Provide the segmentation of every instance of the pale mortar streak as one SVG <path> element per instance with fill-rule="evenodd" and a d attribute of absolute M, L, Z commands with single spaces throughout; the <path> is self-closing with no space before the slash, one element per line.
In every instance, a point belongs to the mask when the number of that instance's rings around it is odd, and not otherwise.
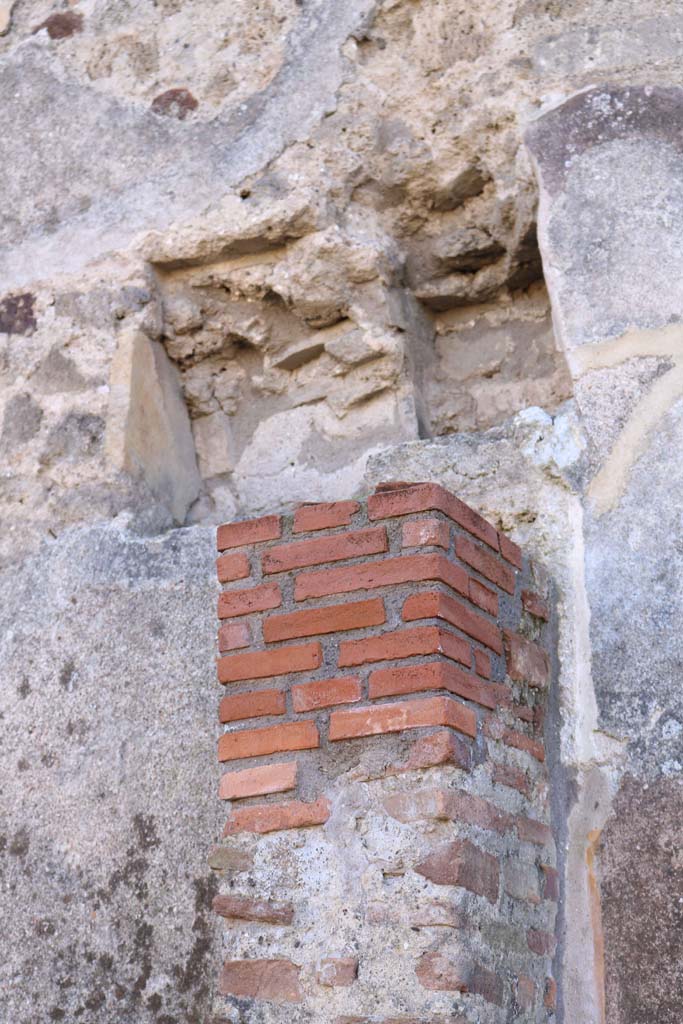
<path fill-rule="evenodd" d="M 683 330 L 678 324 L 659 330 L 633 330 L 615 339 L 573 351 L 569 355 L 570 368 L 575 378 L 589 371 L 614 367 L 629 359 L 657 356 L 671 359 L 675 365 L 654 383 L 636 406 L 613 446 L 608 458 L 590 482 L 587 494 L 598 517 L 614 509 L 625 491 L 632 467 L 646 451 L 650 435 L 667 411 L 683 394 Z"/>

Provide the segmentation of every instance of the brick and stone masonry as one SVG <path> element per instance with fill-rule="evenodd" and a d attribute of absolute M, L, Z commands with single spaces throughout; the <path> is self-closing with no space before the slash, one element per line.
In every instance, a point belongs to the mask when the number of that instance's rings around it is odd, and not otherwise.
<path fill-rule="evenodd" d="M 219 705 L 218 757 L 224 768 L 218 796 L 226 802 L 225 833 L 208 858 L 220 881 L 214 909 L 225 921 L 225 957 L 218 981 L 217 1022 L 327 1022 L 341 1024 L 493 1024 L 550 1021 L 555 1017 L 552 964 L 558 883 L 545 768 L 544 715 L 551 673 L 548 585 L 512 541 L 438 484 L 383 484 L 368 500 L 305 505 L 292 514 L 227 524 L 218 529 L 219 619 L 217 677 L 225 692 Z"/>

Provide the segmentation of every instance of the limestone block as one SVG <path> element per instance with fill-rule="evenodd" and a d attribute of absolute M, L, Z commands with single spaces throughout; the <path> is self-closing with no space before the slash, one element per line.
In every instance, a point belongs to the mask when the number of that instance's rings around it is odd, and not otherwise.
<path fill-rule="evenodd" d="M 221 411 L 193 420 L 192 428 L 201 478 L 208 478 L 232 471 L 237 461 L 237 456 L 235 442 L 229 418 Z"/>
<path fill-rule="evenodd" d="M 552 296 L 556 332 L 567 349 L 620 335 L 631 327 L 652 328 L 680 321 L 683 304 L 683 249 L 679 243 L 683 229 L 683 180 L 680 173 L 683 119 L 683 89 L 654 87 L 603 87 L 580 92 L 540 117 L 527 131 L 526 140 L 534 159 L 540 183 L 539 236 L 546 279 Z"/>
<path fill-rule="evenodd" d="M 14 0 L 3 0 L 0 3 L 0 36 L 4 36 L 8 33 L 11 26 L 11 17 L 14 4 Z"/>
<path fill-rule="evenodd" d="M 176 372 L 160 343 L 150 341 L 141 331 L 126 331 L 121 336 L 111 365 L 109 406 L 106 431 L 106 450 L 108 459 L 114 467 L 144 481 L 154 496 L 167 505 L 175 521 L 182 522 L 190 505 L 198 495 L 200 482 L 188 413 L 182 398 Z"/>

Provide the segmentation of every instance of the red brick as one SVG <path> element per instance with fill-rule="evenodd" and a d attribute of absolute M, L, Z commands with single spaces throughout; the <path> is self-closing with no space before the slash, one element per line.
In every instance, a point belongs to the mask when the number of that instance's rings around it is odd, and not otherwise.
<path fill-rule="evenodd" d="M 524 771 L 512 766 L 500 764 L 493 764 L 492 781 L 497 784 L 513 788 L 520 792 L 529 799 L 531 792 L 531 785 L 527 775 Z"/>
<path fill-rule="evenodd" d="M 285 714 L 286 708 L 285 691 L 272 689 L 270 690 L 254 691 L 232 695 L 226 695 L 221 701 L 219 707 L 219 720 L 222 724 L 245 719 Z"/>
<path fill-rule="evenodd" d="M 433 788 L 394 794 L 385 798 L 383 802 L 386 811 L 397 820 L 403 822 L 438 820 L 463 822 L 485 830 L 503 834 L 514 826 L 513 817 L 482 798 L 456 790 Z"/>
<path fill-rule="evenodd" d="M 304 567 L 386 552 L 388 548 L 386 530 L 383 526 L 371 528 L 285 544 L 268 549 L 262 556 L 262 567 L 264 573 L 272 574 Z"/>
<path fill-rule="evenodd" d="M 545 749 L 542 743 L 504 725 L 499 719 L 489 718 L 484 723 L 484 734 L 488 737 L 520 750 L 527 752 L 537 760 L 541 762 L 545 761 Z"/>
<path fill-rule="evenodd" d="M 455 840 L 448 843 L 440 845 L 432 854 L 414 868 L 415 872 L 438 885 L 452 885 L 459 886 L 486 898 L 491 903 L 497 903 L 499 886 L 499 867 L 498 860 L 467 840 Z"/>
<path fill-rule="evenodd" d="M 513 824 L 517 831 L 518 836 L 521 841 L 528 842 L 541 846 L 549 846 L 553 841 L 553 837 L 551 829 L 543 823 L 536 820 L 518 816 L 514 818 Z"/>
<path fill-rule="evenodd" d="M 504 993 L 503 982 L 494 973 L 470 960 L 463 954 L 447 957 L 439 952 L 433 951 L 422 954 L 417 963 L 416 974 L 422 986 L 431 991 L 454 991 L 479 995 L 487 1001 L 502 1006 Z"/>
<path fill-rule="evenodd" d="M 530 928 L 527 933 L 527 943 L 530 950 L 538 955 L 551 957 L 555 954 L 556 940 L 554 935 L 541 930 Z"/>
<path fill-rule="evenodd" d="M 251 571 L 248 557 L 245 553 L 240 552 L 226 555 L 221 555 L 216 562 L 217 574 L 219 582 L 226 583 L 245 578 L 249 576 Z"/>
<path fill-rule="evenodd" d="M 302 671 L 308 671 L 318 668 L 322 663 L 322 649 L 319 642 L 289 646 L 267 651 L 258 651 L 219 658 L 217 664 L 219 682 L 224 683 L 277 676 Z"/>
<path fill-rule="evenodd" d="M 385 633 L 379 636 L 356 640 L 346 640 L 341 643 L 338 663 L 341 668 L 380 661 L 404 659 L 422 655 L 441 654 L 468 667 L 472 665 L 472 651 L 469 643 L 458 636 L 436 626 L 424 626 Z"/>
<path fill-rule="evenodd" d="M 555 902 L 559 902 L 559 874 L 557 870 L 550 865 L 540 864 L 543 879 L 542 894 L 544 899 Z"/>
<path fill-rule="evenodd" d="M 539 876 L 536 865 L 513 857 L 507 857 L 504 864 L 504 886 L 506 894 L 514 899 L 527 902 L 535 906 L 540 903 Z"/>
<path fill-rule="evenodd" d="M 471 770 L 472 752 L 469 744 L 456 735 L 446 729 L 440 729 L 429 735 L 420 737 L 410 746 L 406 760 L 391 767 L 386 774 L 392 774 L 406 771 L 429 768 L 445 764 L 453 764 L 457 767 L 467 771 Z"/>
<path fill-rule="evenodd" d="M 319 530 L 350 525 L 352 516 L 359 510 L 360 506 L 358 502 L 350 500 L 331 503 L 310 504 L 302 506 L 295 511 L 293 533 L 311 532 Z"/>
<path fill-rule="evenodd" d="M 548 621 L 549 617 L 549 609 L 547 603 L 535 592 L 528 590 L 523 590 L 521 595 L 522 605 L 525 611 L 537 618 Z"/>
<path fill-rule="evenodd" d="M 314 721 L 306 720 L 252 729 L 229 732 L 220 737 L 218 748 L 218 761 L 226 761 L 296 750 L 317 748 L 320 744 L 318 729 Z"/>
<path fill-rule="evenodd" d="M 523 566 L 522 552 L 520 548 L 504 534 L 501 532 L 499 535 L 499 548 L 504 558 L 518 569 L 521 570 Z"/>
<path fill-rule="evenodd" d="M 513 570 L 496 555 L 469 540 L 465 537 L 459 536 L 456 540 L 456 554 L 458 558 L 470 565 L 473 569 L 504 590 L 511 594 L 515 593 L 515 575 Z"/>
<path fill-rule="evenodd" d="M 475 648 L 474 655 L 475 670 L 478 675 L 486 679 L 491 679 L 491 660 L 489 655 L 485 652 Z"/>
<path fill-rule="evenodd" d="M 263 629 L 264 641 L 269 642 L 280 641 L 297 638 L 380 625 L 386 622 L 386 614 L 383 600 L 379 597 L 367 600 L 304 610 L 276 616 L 271 616 L 264 622 Z"/>
<path fill-rule="evenodd" d="M 499 608 L 498 595 L 481 582 L 471 577 L 468 583 L 468 595 L 470 600 L 475 604 L 497 619 Z"/>
<path fill-rule="evenodd" d="M 517 979 L 516 990 L 516 997 L 519 1008 L 524 1011 L 528 1011 L 533 1009 L 535 1001 L 535 985 L 533 979 L 526 975 L 519 975 Z"/>
<path fill-rule="evenodd" d="M 419 700 L 407 701 L 366 708 L 333 712 L 330 717 L 329 737 L 331 741 L 381 734 L 428 726 L 448 726 L 473 737 L 476 735 L 476 717 L 471 709 L 447 697 L 435 697 Z"/>
<path fill-rule="evenodd" d="M 381 491 L 368 498 L 368 516 L 370 520 L 381 519 L 426 511 L 441 511 L 459 525 L 497 551 L 498 547 L 498 534 L 494 527 L 476 512 L 438 484 L 425 483 L 405 486 L 405 488 Z"/>
<path fill-rule="evenodd" d="M 537 644 L 518 634 L 504 630 L 504 641 L 508 674 L 513 680 L 526 683 L 532 687 L 544 689 L 548 685 L 550 674 L 550 663 L 547 653 Z"/>
<path fill-rule="evenodd" d="M 226 961 L 223 966 L 219 982 L 219 987 L 221 995 L 254 998 L 279 1002 L 289 1002 L 298 1003 L 302 1001 L 302 995 L 299 984 L 299 976 L 300 968 L 287 959 L 262 960 L 244 960 Z"/>
<path fill-rule="evenodd" d="M 279 539 L 281 535 L 281 517 L 274 515 L 270 515 L 261 518 L 231 523 L 219 526 L 217 532 L 217 546 L 219 551 L 261 542 Z"/>
<path fill-rule="evenodd" d="M 444 583 L 460 594 L 467 596 L 467 574 L 460 567 L 455 565 L 444 555 L 437 553 L 400 556 L 352 566 L 313 571 L 300 574 L 295 581 L 295 597 L 297 601 L 360 590 L 367 590 L 409 582 L 418 582 L 434 580 Z"/>
<path fill-rule="evenodd" d="M 375 670 L 371 673 L 369 681 L 369 695 L 371 699 L 430 690 L 443 689 L 488 708 L 495 708 L 507 694 L 505 687 L 495 684 L 484 684 L 474 676 L 466 674 L 456 667 L 440 661 L 423 664 Z"/>
<path fill-rule="evenodd" d="M 428 591 L 410 595 L 403 605 L 402 616 L 406 622 L 424 618 L 441 618 L 476 640 L 487 646 L 498 654 L 502 654 L 503 649 L 501 632 L 498 627 L 459 601 L 437 591 Z"/>
<path fill-rule="evenodd" d="M 207 863 L 212 870 L 218 872 L 239 872 L 252 870 L 254 863 L 254 857 L 253 852 L 238 849 L 229 845 L 215 845 L 210 848 L 207 858 Z"/>
<path fill-rule="evenodd" d="M 432 518 L 416 520 L 405 523 L 402 528 L 402 547 L 433 546 L 438 546 L 448 550 L 450 543 L 450 530 L 448 524 L 444 521 Z"/>
<path fill-rule="evenodd" d="M 224 619 L 246 615 L 279 607 L 282 603 L 281 591 L 277 583 L 268 583 L 256 587 L 230 591 L 221 593 L 218 600 L 218 619 Z"/>
<path fill-rule="evenodd" d="M 549 1010 L 554 1011 L 556 1007 L 557 987 L 555 980 L 551 977 L 547 977 L 545 982 L 544 999 L 544 1007 Z"/>
<path fill-rule="evenodd" d="M 319 961 L 316 970 L 316 979 L 319 985 L 329 987 L 349 987 L 356 979 L 358 971 L 358 959 L 350 957 L 343 958 L 325 958 Z"/>
<path fill-rule="evenodd" d="M 298 767 L 297 762 L 271 764 L 225 773 L 220 780 L 219 795 L 220 799 L 238 799 L 286 791 L 292 789 L 296 786 Z"/>
<path fill-rule="evenodd" d="M 330 810 L 327 799 L 322 797 L 312 803 L 306 803 L 295 801 L 279 804 L 269 804 L 237 808 L 233 812 L 224 829 L 224 836 L 245 832 L 264 834 L 269 832 L 321 825 L 328 821 Z"/>
<path fill-rule="evenodd" d="M 220 627 L 218 634 L 218 646 L 221 653 L 250 646 L 251 638 L 249 626 L 245 623 L 229 623 Z"/>
<path fill-rule="evenodd" d="M 534 723 L 535 719 L 535 709 L 524 705 L 514 704 L 509 709 L 514 716 L 527 723 Z"/>
<path fill-rule="evenodd" d="M 212 906 L 213 912 L 225 918 L 284 925 L 292 924 L 294 917 L 294 907 L 290 902 L 255 899 L 249 897 L 227 894 L 214 896 Z"/>
<path fill-rule="evenodd" d="M 315 681 L 303 684 L 299 684 L 292 687 L 292 696 L 294 711 L 299 712 L 304 712 L 341 704 L 353 703 L 361 699 L 362 693 L 360 677 L 355 676 L 337 678 Z"/>
<path fill-rule="evenodd" d="M 375 488 L 375 494 L 385 493 L 390 491 L 403 490 L 410 488 L 428 486 L 428 481 L 403 481 L 392 480 L 388 481 L 382 481 L 377 484 Z"/>

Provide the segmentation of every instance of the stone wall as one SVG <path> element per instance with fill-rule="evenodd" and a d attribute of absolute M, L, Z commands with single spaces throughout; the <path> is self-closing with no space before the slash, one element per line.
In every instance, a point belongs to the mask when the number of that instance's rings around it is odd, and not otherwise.
<path fill-rule="evenodd" d="M 0 2 L 0 99 L 4 212 L 0 233 L 0 592 L 2 621 L 0 899 L 0 1017 L 22 1024 L 39 1020 L 173 1024 L 207 1018 L 219 945 L 204 844 L 217 825 L 208 677 L 212 660 L 213 527 L 219 522 L 365 495 L 382 479 L 433 480 L 446 485 L 549 570 L 557 588 L 557 673 L 548 754 L 563 892 L 557 930 L 558 1021 L 679 1024 L 678 905 L 683 717 L 679 675 L 681 374 L 680 5 L 672 0 L 486 0 L 468 10 L 454 0 L 85 0 Z"/>
<path fill-rule="evenodd" d="M 289 517 L 272 516 L 219 527 L 217 572 L 221 581 L 218 679 L 228 691 L 220 703 L 218 757 L 225 767 L 219 794 L 230 802 L 224 840 L 210 855 L 221 884 L 212 906 L 226 921 L 218 1014 L 220 1021 L 333 1021 L 528 1022 L 554 1020 L 555 984 L 551 974 L 558 881 L 550 814 L 543 731 L 551 660 L 537 641 L 551 637 L 546 584 L 514 543 L 443 488 L 433 484 L 384 485 L 367 500 L 305 505 Z"/>

